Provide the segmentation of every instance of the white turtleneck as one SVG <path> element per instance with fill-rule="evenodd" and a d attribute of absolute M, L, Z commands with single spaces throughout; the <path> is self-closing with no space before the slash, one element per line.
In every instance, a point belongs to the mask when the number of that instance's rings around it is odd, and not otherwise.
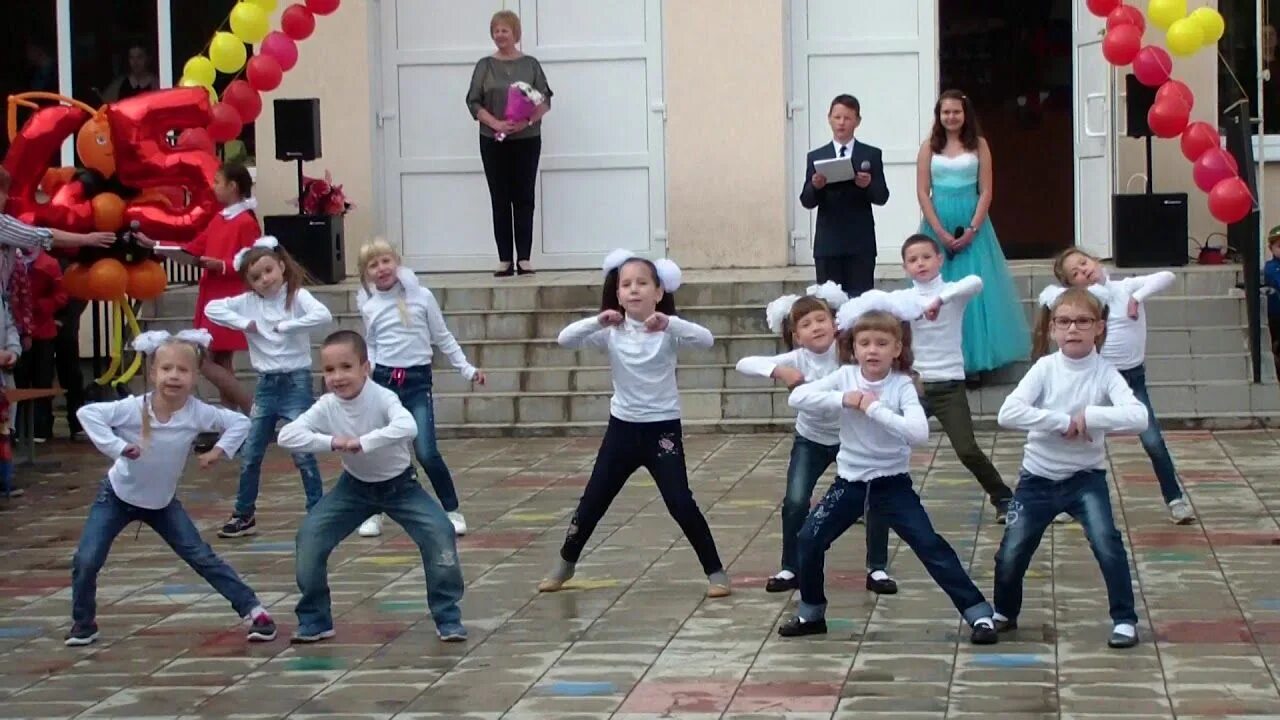
<path fill-rule="evenodd" d="M 323 453 L 333 451 L 332 443 L 335 436 L 355 437 L 360 440 L 361 450 L 358 454 L 342 453 L 342 463 L 345 470 L 358 480 L 370 483 L 383 482 L 401 475 L 412 465 L 412 443 L 417 434 L 417 426 L 412 416 L 402 405 L 396 394 L 366 378 L 360 391 L 353 399 L 345 400 L 332 393 L 325 394 L 303 414 L 279 430 L 278 445 L 293 452 Z"/>
<path fill-rule="evenodd" d="M 998 423 L 1003 428 L 1027 431 L 1023 467 L 1029 473 L 1054 480 L 1063 480 L 1082 470 L 1105 469 L 1105 434 L 1109 432 L 1141 432 L 1147 428 L 1148 410 L 1135 396 L 1116 368 L 1094 351 L 1080 360 L 1069 358 L 1059 351 L 1038 360 L 1031 368 L 1004 402 L 998 414 Z M 1084 413 L 1088 437 L 1067 439 L 1063 434 L 1069 429 L 1073 416 Z"/>
<path fill-rule="evenodd" d="M 930 321 L 921 315 L 912 321 L 912 350 L 914 354 L 914 368 L 925 382 L 961 381 L 965 379 L 964 360 L 962 351 L 964 314 L 967 301 L 983 289 L 983 283 L 980 277 L 972 274 L 954 282 L 945 282 L 940 275 L 927 282 L 913 281 L 913 288 L 892 292 L 891 296 L 914 299 L 923 311 L 937 298 L 943 302 L 936 319 Z"/>
<path fill-rule="evenodd" d="M 1162 271 L 1153 274 L 1114 280 L 1108 276 L 1101 285 L 1106 289 L 1108 309 L 1107 334 L 1101 353 L 1103 357 L 1121 370 L 1128 370 L 1144 363 L 1147 337 L 1147 326 L 1144 302 L 1149 297 L 1170 287 L 1177 278 L 1172 272 Z M 1139 302 L 1138 319 L 1131 319 L 1128 314 L 1128 303 L 1131 298 Z"/>
<path fill-rule="evenodd" d="M 711 332 L 698 324 L 671 315 L 665 332 L 648 332 L 642 323 L 627 317 L 621 326 L 601 326 L 597 316 L 573 322 L 561 332 L 558 338 L 559 345 L 570 348 L 592 347 L 606 351 L 609 355 L 614 391 L 610 405 L 611 416 L 630 422 L 654 422 L 680 419 L 680 398 L 676 379 L 677 349 L 683 345 L 709 349 L 715 342 Z"/>
<path fill-rule="evenodd" d="M 428 365 L 433 361 L 433 345 L 438 347 L 467 380 L 473 379 L 478 371 L 468 361 L 460 345 L 447 326 L 440 307 L 430 290 L 414 281 L 410 284 L 401 280 L 388 291 L 372 290 L 358 295 L 360 309 L 366 328 L 366 338 L 372 363 L 392 368 L 406 368 Z M 402 300 L 406 309 L 402 316 L 399 304 Z"/>
<path fill-rule="evenodd" d="M 840 367 L 837 343 L 833 342 L 825 353 L 816 353 L 803 347 L 773 357 L 757 356 L 744 357 L 737 362 L 736 369 L 742 374 L 770 378 L 778 366 L 793 368 L 802 373 L 807 384 L 832 374 Z M 797 434 L 815 443 L 831 446 L 839 444 L 840 410 L 804 410 L 797 413 L 795 430 Z"/>
<path fill-rule="evenodd" d="M 213 300 L 206 305 L 205 314 L 211 321 L 223 326 L 243 331 L 253 322 L 258 332 L 245 333 L 250 352 L 251 365 L 257 373 L 288 372 L 312 367 L 310 330 L 329 324 L 333 319 L 329 309 L 318 301 L 304 288 L 298 288 L 291 306 L 286 308 L 287 290 L 284 285 L 273 297 L 265 298 L 252 291 L 232 297 Z"/>
<path fill-rule="evenodd" d="M 258 204 L 257 199 L 249 197 L 227 206 L 222 209 L 220 213 L 224 219 L 231 220 L 244 212 L 257 210 Z"/>
<path fill-rule="evenodd" d="M 892 371 L 882 380 L 874 381 L 867 379 L 858 365 L 845 365 L 820 380 L 799 386 L 790 395 L 789 404 L 797 410 L 840 413 L 840 449 L 837 456 L 838 476 L 845 481 L 864 482 L 877 478 L 908 473 L 912 446 L 924 443 L 928 438 L 928 423 L 911 377 Z M 875 394 L 877 398 L 865 412 L 843 407 L 844 394 L 852 391 Z"/>

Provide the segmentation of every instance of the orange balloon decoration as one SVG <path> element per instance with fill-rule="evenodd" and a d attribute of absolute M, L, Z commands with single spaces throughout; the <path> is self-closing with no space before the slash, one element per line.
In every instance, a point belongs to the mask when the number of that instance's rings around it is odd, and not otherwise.
<path fill-rule="evenodd" d="M 72 297 L 83 300 L 90 300 L 88 289 L 88 268 L 79 263 L 73 263 L 67 267 L 63 274 L 63 286 L 66 292 Z"/>
<path fill-rule="evenodd" d="M 151 300 L 162 295 L 167 286 L 167 278 L 164 268 L 159 262 L 147 259 L 127 267 L 128 277 L 126 292 L 129 297 L 139 300 Z"/>
<path fill-rule="evenodd" d="M 95 230 L 106 232 L 115 232 L 124 227 L 125 223 L 124 215 L 126 207 L 124 200 L 114 193 L 100 193 L 92 198 L 91 202 L 93 209 Z"/>
<path fill-rule="evenodd" d="M 125 295 L 128 285 L 129 274 L 123 263 L 113 258 L 104 258 L 94 263 L 89 269 L 88 273 L 87 292 L 91 299 L 102 301 L 114 301 Z"/>
<path fill-rule="evenodd" d="M 115 174 L 116 166 L 110 126 L 105 115 L 101 113 L 95 115 L 81 127 L 77 134 L 76 145 L 77 154 L 84 166 L 97 171 L 108 178 Z"/>

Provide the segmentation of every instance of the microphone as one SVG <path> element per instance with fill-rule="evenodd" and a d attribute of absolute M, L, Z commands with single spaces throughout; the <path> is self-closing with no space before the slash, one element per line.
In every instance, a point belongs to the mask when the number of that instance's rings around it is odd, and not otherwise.
<path fill-rule="evenodd" d="M 860 165 L 860 171 L 865 172 L 869 171 L 871 166 L 869 161 L 864 160 Z"/>

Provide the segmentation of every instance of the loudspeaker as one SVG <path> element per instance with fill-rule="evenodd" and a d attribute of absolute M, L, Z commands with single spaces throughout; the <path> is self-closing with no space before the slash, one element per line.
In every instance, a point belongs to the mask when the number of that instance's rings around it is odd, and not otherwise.
<path fill-rule="evenodd" d="M 314 98 L 308 99 L 274 99 L 276 158 L 284 161 L 299 160 L 310 161 L 321 157 L 322 150 L 319 99 Z"/>
<path fill-rule="evenodd" d="M 1133 138 L 1145 138 L 1153 135 L 1148 122 L 1148 113 L 1155 100 L 1156 88 L 1149 87 L 1138 81 L 1135 75 L 1129 73 L 1126 77 L 1126 104 L 1127 136 Z"/>
<path fill-rule="evenodd" d="M 1156 267 L 1185 266 L 1188 262 L 1188 196 L 1184 193 L 1167 194 L 1118 194 L 1113 196 L 1114 259 L 1117 267 Z"/>
<path fill-rule="evenodd" d="M 343 248 L 344 236 L 343 216 L 275 215 L 264 218 L 265 233 L 276 237 L 293 258 L 317 281 L 324 284 L 339 284 L 346 278 Z"/>

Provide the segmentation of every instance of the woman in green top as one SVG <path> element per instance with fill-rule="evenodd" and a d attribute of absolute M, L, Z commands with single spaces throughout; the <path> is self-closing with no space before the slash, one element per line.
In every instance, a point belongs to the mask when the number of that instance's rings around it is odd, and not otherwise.
<path fill-rule="evenodd" d="M 467 97 L 467 105 L 472 115 L 479 123 L 481 157 L 491 198 L 494 231 L 501 267 L 493 274 L 497 277 L 534 274 L 529 261 L 532 247 L 535 183 L 541 147 L 540 121 L 550 108 L 551 91 L 540 63 L 517 48 L 521 38 L 521 22 L 514 12 L 504 10 L 493 14 L 489 31 L 498 51 L 476 63 Z M 544 99 L 528 122 L 509 122 L 505 118 L 508 87 L 521 80 L 543 94 Z"/>

